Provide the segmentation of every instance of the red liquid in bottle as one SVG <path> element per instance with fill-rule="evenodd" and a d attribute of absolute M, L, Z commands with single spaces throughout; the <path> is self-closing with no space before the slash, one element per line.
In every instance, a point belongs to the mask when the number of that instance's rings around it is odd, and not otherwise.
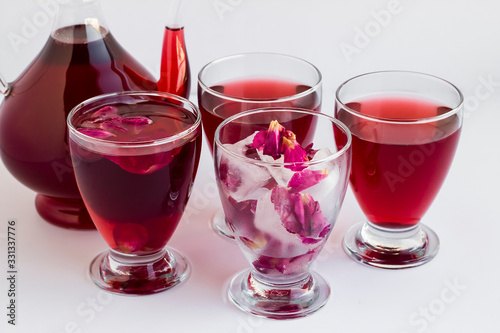
<path fill-rule="evenodd" d="M 243 101 L 233 101 L 205 92 L 201 93 L 199 89 L 198 101 L 203 121 L 203 127 L 211 149 L 213 149 L 213 140 L 217 126 L 225 119 L 233 115 L 241 112 L 247 110 L 266 107 L 289 107 L 302 108 L 310 110 L 320 111 L 321 101 L 316 92 L 314 92 L 303 97 L 287 101 L 275 101 L 278 99 L 289 97 L 311 89 L 311 87 L 299 84 L 295 82 L 284 80 L 259 78 L 261 79 L 250 79 L 229 81 L 210 88 L 222 94 L 241 99 L 247 99 L 252 100 L 247 102 Z M 310 125 L 306 122 L 301 124 L 302 118 L 298 118 L 294 123 L 290 122 L 280 121 L 286 128 L 294 132 L 304 145 L 307 140 L 304 131 L 307 132 Z M 253 133 L 253 130 L 251 133 L 242 128 L 242 133 L 237 138 L 233 138 L 235 143 Z M 263 119 L 263 124 L 267 124 L 266 129 L 272 119 Z"/>
<path fill-rule="evenodd" d="M 460 121 L 457 115 L 438 121 L 420 124 L 407 125 L 383 123 L 352 116 L 347 111 L 339 109 L 336 116 L 352 130 L 352 165 L 350 179 L 351 187 L 361 207 L 369 221 L 376 225 L 388 228 L 406 228 L 417 224 L 430 206 L 442 185 L 450 167 L 460 137 Z M 351 108 L 369 116 L 396 119 L 417 119 L 434 117 L 450 110 L 435 103 L 423 99 L 392 97 L 394 98 L 373 98 L 347 104 Z"/>
<path fill-rule="evenodd" d="M 70 141 L 75 172 L 82 196 L 93 220 L 103 237 L 111 248 L 122 253 L 149 254 L 160 250 L 165 246 L 177 227 L 185 208 L 197 169 L 201 150 L 201 127 L 193 133 L 189 134 L 189 138 L 175 140 L 167 148 L 165 144 L 159 146 L 124 150 L 115 152 L 110 148 L 100 152 L 98 147 L 90 149 L 72 139 Z M 196 120 L 194 114 L 171 106 L 167 116 L 164 111 L 157 112 L 159 107 L 166 107 L 142 102 L 138 107 L 141 111 L 140 115 L 149 118 L 152 122 L 137 133 L 127 128 L 113 132 L 116 136 L 104 140 L 126 142 L 160 139 L 175 135 L 189 128 Z M 129 113 L 130 106 L 118 107 L 119 115 L 124 117 L 138 115 Z M 84 118 L 77 121 L 82 124 Z"/>
<path fill-rule="evenodd" d="M 129 90 L 156 90 L 155 79 L 119 45 L 113 36 L 103 28 L 99 31 L 89 25 L 77 25 L 62 28 L 54 32 L 40 53 L 30 65 L 12 84 L 12 89 L 0 108 L 0 149 L 2 159 L 7 168 L 20 182 L 40 194 L 37 198 L 37 208 L 40 215 L 51 222 L 65 227 L 82 228 L 93 228 L 93 223 L 89 218 L 81 200 L 70 161 L 67 145 L 66 117 L 72 108 L 84 100 L 100 94 Z"/>
<path fill-rule="evenodd" d="M 160 79 L 158 82 L 158 90 L 161 91 L 174 94 L 185 98 L 189 98 L 191 80 L 190 75 L 190 68 L 184 37 L 184 28 L 174 28 L 166 27 L 164 33 L 163 48 L 161 62 L 161 70 Z"/>

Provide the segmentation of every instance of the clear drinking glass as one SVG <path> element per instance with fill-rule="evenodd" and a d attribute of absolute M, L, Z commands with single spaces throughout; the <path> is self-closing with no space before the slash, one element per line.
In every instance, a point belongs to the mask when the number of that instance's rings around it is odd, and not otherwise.
<path fill-rule="evenodd" d="M 351 138 L 349 130 L 339 121 L 327 115 L 308 110 L 288 108 L 264 108 L 241 113 L 224 120 L 215 132 L 214 163 L 219 192 L 226 219 L 236 242 L 252 267 L 239 273 L 232 280 L 229 287 L 229 298 L 240 308 L 249 313 L 270 318 L 282 319 L 306 316 L 322 307 L 329 298 L 330 290 L 328 283 L 318 274 L 310 270 L 310 266 L 320 252 L 333 228 L 345 195 L 351 160 Z"/>
<path fill-rule="evenodd" d="M 201 116 L 196 106 L 184 98 L 162 92 L 123 92 L 95 97 L 76 106 L 68 116 L 69 140 L 70 151 L 78 187 L 92 219 L 110 249 L 97 256 L 90 265 L 90 276 L 99 287 L 115 293 L 136 295 L 156 293 L 170 288 L 184 281 L 189 276 L 189 263 L 179 252 L 166 246 L 177 227 L 187 203 L 198 166 L 202 141 L 201 130 Z"/>
<path fill-rule="evenodd" d="M 453 159 L 461 131 L 463 96 L 453 84 L 434 76 L 414 72 L 396 71 L 384 71 L 365 74 L 352 78 L 341 85 L 336 92 L 336 117 L 348 126 L 353 136 L 353 158 L 350 179 L 351 188 L 367 219 L 351 228 L 344 237 L 344 251 L 355 260 L 368 265 L 385 268 L 403 268 L 421 265 L 435 257 L 439 249 L 439 238 L 430 228 L 419 222 L 432 203 L 445 179 Z"/>
<path fill-rule="evenodd" d="M 321 74 L 315 66 L 304 60 L 286 55 L 270 53 L 249 53 L 230 56 L 212 61 L 203 67 L 198 76 L 198 104 L 203 117 L 203 127 L 211 152 L 214 144 L 214 134 L 217 127 L 223 120 L 242 111 L 266 107 L 286 107 L 303 108 L 320 112 L 322 96 L 322 79 Z M 221 235 L 232 238 L 232 234 L 227 227 L 223 213 L 220 209 L 215 215 L 212 222 L 215 230 Z"/>

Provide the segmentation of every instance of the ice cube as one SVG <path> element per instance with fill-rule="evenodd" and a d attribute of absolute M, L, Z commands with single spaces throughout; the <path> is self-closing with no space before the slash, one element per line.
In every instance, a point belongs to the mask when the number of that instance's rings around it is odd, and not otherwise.
<path fill-rule="evenodd" d="M 105 130 L 103 130 L 95 128 L 78 128 L 78 131 L 83 134 L 86 135 L 90 136 L 97 139 L 105 139 L 117 136 L 112 133 Z"/>
<path fill-rule="evenodd" d="M 316 184 L 302 191 L 302 193 L 309 193 L 313 199 L 318 202 L 325 217 L 335 220 L 338 213 L 340 203 L 336 202 L 337 198 L 341 198 L 340 193 L 343 189 L 339 187 L 340 169 L 338 163 L 335 160 L 310 166 L 311 170 L 323 170 L 326 168 L 328 175 Z M 329 149 L 325 148 L 317 151 L 312 160 L 313 161 L 322 159 L 331 155 Z"/>
<path fill-rule="evenodd" d="M 266 167 L 273 178 L 279 186 L 286 187 L 288 183 L 292 177 L 295 172 L 285 167 L 275 166 L 270 165 Z M 268 162 L 283 163 L 284 159 L 283 155 L 279 158 L 275 160 L 272 156 L 265 155 L 262 150 L 257 150 L 259 157 L 262 161 Z"/>
<path fill-rule="evenodd" d="M 336 160 L 326 162 L 315 165 L 311 165 L 311 170 L 322 170 L 326 168 L 328 173 L 328 176 L 315 185 L 310 188 L 313 192 L 317 191 L 319 188 L 319 186 L 324 186 L 331 189 L 335 188 L 338 182 L 340 173 L 339 166 Z M 314 156 L 311 161 L 317 161 L 332 155 L 332 154 L 328 148 L 325 148 L 318 150 Z M 322 198 L 314 198 L 318 200 Z M 305 191 L 311 194 L 311 192 Z"/>
<path fill-rule="evenodd" d="M 293 234 L 287 231 L 283 224 L 282 220 L 271 200 L 271 191 L 270 191 L 258 199 L 257 204 L 254 223 L 256 228 L 264 234 L 268 240 L 265 246 L 261 249 L 261 253 L 267 256 L 278 257 L 292 257 L 300 255 L 308 251 L 307 247 L 296 234 Z"/>
<path fill-rule="evenodd" d="M 271 176 L 268 170 L 264 167 L 241 160 L 228 154 L 222 154 L 219 166 L 219 174 L 221 181 L 225 186 L 232 198 L 238 202 L 257 199 L 269 191 L 265 186 L 271 180 Z M 256 133 L 234 144 L 224 144 L 223 146 L 228 150 L 240 156 L 244 156 L 248 148 L 247 145 L 251 143 Z"/>
<path fill-rule="evenodd" d="M 132 134 L 138 134 L 148 125 L 154 123 L 150 118 L 142 116 L 119 116 L 117 107 L 111 106 L 105 106 L 94 112 L 88 120 L 83 121 L 79 127 L 95 129 L 100 129 L 111 133 L 117 135 L 121 132 L 126 132 L 131 131 Z"/>

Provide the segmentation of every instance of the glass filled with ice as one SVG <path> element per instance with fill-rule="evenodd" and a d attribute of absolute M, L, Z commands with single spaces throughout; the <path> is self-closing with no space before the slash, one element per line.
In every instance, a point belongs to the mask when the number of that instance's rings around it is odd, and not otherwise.
<path fill-rule="evenodd" d="M 304 109 L 282 108 L 266 108 L 244 112 L 223 121 L 215 133 L 214 164 L 219 193 L 227 222 L 242 252 L 251 264 L 251 268 L 237 274 L 232 280 L 229 287 L 229 298 L 243 310 L 256 315 L 281 319 L 305 316 L 321 308 L 329 298 L 330 289 L 326 281 L 318 274 L 310 270 L 310 266 L 320 252 L 332 230 L 342 204 L 346 190 L 351 160 L 351 136 L 349 130 L 339 121 L 327 115 Z"/>
<path fill-rule="evenodd" d="M 166 246 L 178 225 L 189 198 L 190 192 L 197 170 L 201 148 L 201 117 L 197 107 L 184 98 L 160 92 L 124 92 L 99 96 L 86 101 L 75 107 L 68 116 L 69 142 L 72 161 L 78 186 L 85 204 L 95 225 L 110 248 L 95 258 L 90 267 L 90 276 L 99 287 L 115 293 L 128 294 L 150 294 L 168 289 L 184 281 L 189 274 L 189 265 L 183 256 L 175 250 Z"/>

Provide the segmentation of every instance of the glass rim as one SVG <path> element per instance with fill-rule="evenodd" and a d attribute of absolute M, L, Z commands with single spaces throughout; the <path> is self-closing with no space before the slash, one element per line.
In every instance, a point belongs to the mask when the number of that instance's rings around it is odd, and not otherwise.
<path fill-rule="evenodd" d="M 391 124 L 418 124 L 434 122 L 445 119 L 459 112 L 463 107 L 464 101 L 464 97 L 459 88 L 449 81 L 434 75 L 415 71 L 397 70 L 385 70 L 381 71 L 376 71 L 364 73 L 353 77 L 343 82 L 337 89 L 335 93 L 335 100 L 343 109 L 356 116 L 369 120 Z M 438 81 L 446 85 L 458 95 L 459 99 L 458 104 L 446 112 L 438 116 L 418 118 L 402 119 L 387 118 L 368 115 L 348 107 L 339 97 L 341 91 L 345 86 L 351 82 L 368 76 L 379 75 L 382 74 L 403 74 L 419 76 Z"/>
<path fill-rule="evenodd" d="M 66 123 L 70 133 L 71 133 L 81 140 L 94 143 L 108 147 L 116 147 L 129 149 L 136 148 L 158 146 L 170 143 L 190 135 L 201 126 L 201 113 L 194 103 L 183 97 L 169 93 L 157 91 L 122 91 L 120 92 L 110 93 L 98 95 L 88 99 L 80 103 L 73 108 L 68 115 Z M 79 132 L 74 126 L 71 121 L 77 112 L 90 104 L 108 100 L 113 101 L 113 98 L 122 96 L 150 96 L 171 98 L 185 103 L 182 106 L 178 105 L 177 106 L 188 110 L 191 108 L 196 117 L 196 121 L 183 131 L 172 136 L 156 139 L 130 142 L 128 141 L 111 141 L 109 140 L 96 138 Z M 112 105 L 115 103 L 112 102 L 106 105 Z"/>
<path fill-rule="evenodd" d="M 300 163 L 305 168 L 337 159 L 348 151 L 352 144 L 352 136 L 351 132 L 347 126 L 339 120 L 329 115 L 323 113 L 301 108 L 285 107 L 265 107 L 241 112 L 225 119 L 216 129 L 214 137 L 214 147 L 216 146 L 227 154 L 239 160 L 261 166 L 272 167 L 280 167 L 295 166 Z M 268 112 L 268 111 L 281 112 L 291 112 L 299 113 L 321 117 L 328 119 L 334 124 L 341 129 L 347 138 L 347 141 L 341 149 L 323 158 L 314 161 L 294 162 L 282 162 L 257 160 L 234 152 L 226 148 L 223 143 L 220 142 L 219 136 L 221 129 L 234 120 L 249 115 Z"/>
<path fill-rule="evenodd" d="M 272 102 L 284 102 L 300 98 L 320 89 L 322 82 L 322 75 L 318 68 L 310 62 L 301 58 L 290 55 L 280 53 L 264 52 L 250 52 L 248 53 L 242 53 L 230 55 L 215 59 L 204 65 L 200 70 L 198 74 L 198 83 L 203 89 L 211 94 L 224 99 L 235 102 L 255 103 Z M 277 98 L 261 99 L 250 98 L 230 96 L 212 89 L 204 83 L 201 77 L 208 68 L 210 67 L 229 60 L 246 57 L 250 57 L 252 56 L 267 56 L 280 57 L 298 61 L 312 68 L 318 77 L 317 82 L 308 89 L 302 92 L 292 95 Z"/>

